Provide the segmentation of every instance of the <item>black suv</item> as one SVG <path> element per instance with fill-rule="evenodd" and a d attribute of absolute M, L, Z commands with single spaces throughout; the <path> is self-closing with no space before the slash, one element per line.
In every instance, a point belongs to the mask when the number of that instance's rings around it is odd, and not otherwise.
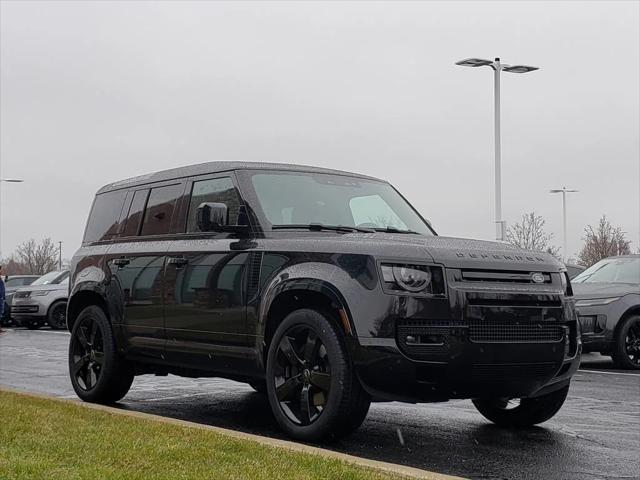
<path fill-rule="evenodd" d="M 566 267 L 547 254 L 524 251 L 503 243 L 438 237 L 426 220 L 387 182 L 361 175 L 311 167 L 260 163 L 214 162 L 150 174 L 106 185 L 96 194 L 81 247 L 72 260 L 68 320 L 71 335 L 69 358 L 70 379 L 80 399 L 95 402 L 116 402 L 127 393 L 136 374 L 220 377 L 246 382 L 266 394 L 278 423 L 290 436 L 308 441 L 347 434 L 363 422 L 371 401 L 437 402 L 469 397 L 484 416 L 500 425 L 516 427 L 546 422 L 562 407 L 572 376 L 578 367 L 581 347 Z"/>

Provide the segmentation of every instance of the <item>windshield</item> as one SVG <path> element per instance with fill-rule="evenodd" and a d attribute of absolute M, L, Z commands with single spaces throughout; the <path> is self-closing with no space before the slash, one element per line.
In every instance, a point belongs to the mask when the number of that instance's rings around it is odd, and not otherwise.
<path fill-rule="evenodd" d="M 611 258 L 602 260 L 586 270 L 572 280 L 573 283 L 625 283 L 640 284 L 640 258 Z"/>
<path fill-rule="evenodd" d="M 409 231 L 425 235 L 433 235 L 432 231 L 407 202 L 388 183 L 338 175 L 302 173 L 261 172 L 252 174 L 252 183 L 261 207 L 268 221 L 273 226 L 322 224 L 321 225 L 385 230 L 390 231 Z"/>
<path fill-rule="evenodd" d="M 62 282 L 66 279 L 69 274 L 69 271 L 52 271 L 40 277 L 30 285 L 38 285 L 57 284 Z"/>

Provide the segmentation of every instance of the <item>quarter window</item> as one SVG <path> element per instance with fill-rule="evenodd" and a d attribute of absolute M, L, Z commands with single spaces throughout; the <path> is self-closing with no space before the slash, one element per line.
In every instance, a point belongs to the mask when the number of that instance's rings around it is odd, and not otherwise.
<path fill-rule="evenodd" d="M 173 213 L 177 199 L 182 192 L 182 185 L 178 184 L 152 188 L 146 206 L 141 232 L 141 235 L 156 235 L 169 233 Z"/>
<path fill-rule="evenodd" d="M 97 195 L 96 197 L 88 220 L 84 238 L 84 243 L 88 243 L 110 239 L 118 233 L 120 216 L 123 206 L 126 194 L 126 190 L 118 190 Z"/>
<path fill-rule="evenodd" d="M 240 202 L 239 196 L 230 177 L 222 177 L 194 182 L 192 190 L 187 223 L 187 232 L 195 232 L 199 231 L 197 225 L 197 209 L 199 205 L 205 202 L 222 203 L 227 206 L 229 214 L 229 225 L 237 225 Z"/>

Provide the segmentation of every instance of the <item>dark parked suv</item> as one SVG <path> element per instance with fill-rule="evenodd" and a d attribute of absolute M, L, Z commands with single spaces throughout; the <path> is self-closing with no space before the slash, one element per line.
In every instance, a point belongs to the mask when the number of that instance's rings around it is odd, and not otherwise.
<path fill-rule="evenodd" d="M 344 435 L 361 425 L 372 401 L 436 402 L 469 397 L 484 416 L 499 425 L 517 427 L 545 422 L 559 410 L 566 398 L 571 377 L 578 367 L 581 347 L 566 268 L 547 254 L 524 251 L 507 244 L 439 237 L 419 214 L 389 183 L 367 176 L 311 167 L 273 164 L 214 162 L 155 173 L 110 184 L 99 190 L 90 213 L 82 246 L 72 260 L 68 313 L 70 378 L 80 399 L 95 402 L 116 402 L 127 393 L 136 374 L 224 377 L 248 383 L 267 396 L 278 424 L 291 436 L 308 441 Z"/>

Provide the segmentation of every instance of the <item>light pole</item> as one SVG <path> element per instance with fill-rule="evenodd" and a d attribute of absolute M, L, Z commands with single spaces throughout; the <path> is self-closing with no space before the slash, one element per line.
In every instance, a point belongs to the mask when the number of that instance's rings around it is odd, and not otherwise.
<path fill-rule="evenodd" d="M 539 67 L 522 65 L 509 65 L 500 63 L 500 58 L 496 58 L 493 62 L 489 60 L 477 58 L 470 58 L 456 62 L 456 65 L 472 67 L 490 66 L 494 71 L 494 108 L 495 164 L 494 180 L 495 188 L 495 210 L 496 240 L 505 241 L 506 226 L 502 218 L 501 183 L 501 137 L 500 114 L 500 73 L 503 71 L 510 73 L 526 73 L 540 69 Z"/>
<path fill-rule="evenodd" d="M 57 242 L 59 243 L 59 270 L 62 270 L 62 241 Z"/>
<path fill-rule="evenodd" d="M 553 189 L 549 192 L 553 194 L 558 193 L 562 193 L 563 213 L 563 261 L 566 263 L 568 257 L 567 252 L 567 222 L 566 199 L 566 194 L 578 192 L 578 190 L 567 189 L 567 188 L 563 186 L 562 189 Z"/>

